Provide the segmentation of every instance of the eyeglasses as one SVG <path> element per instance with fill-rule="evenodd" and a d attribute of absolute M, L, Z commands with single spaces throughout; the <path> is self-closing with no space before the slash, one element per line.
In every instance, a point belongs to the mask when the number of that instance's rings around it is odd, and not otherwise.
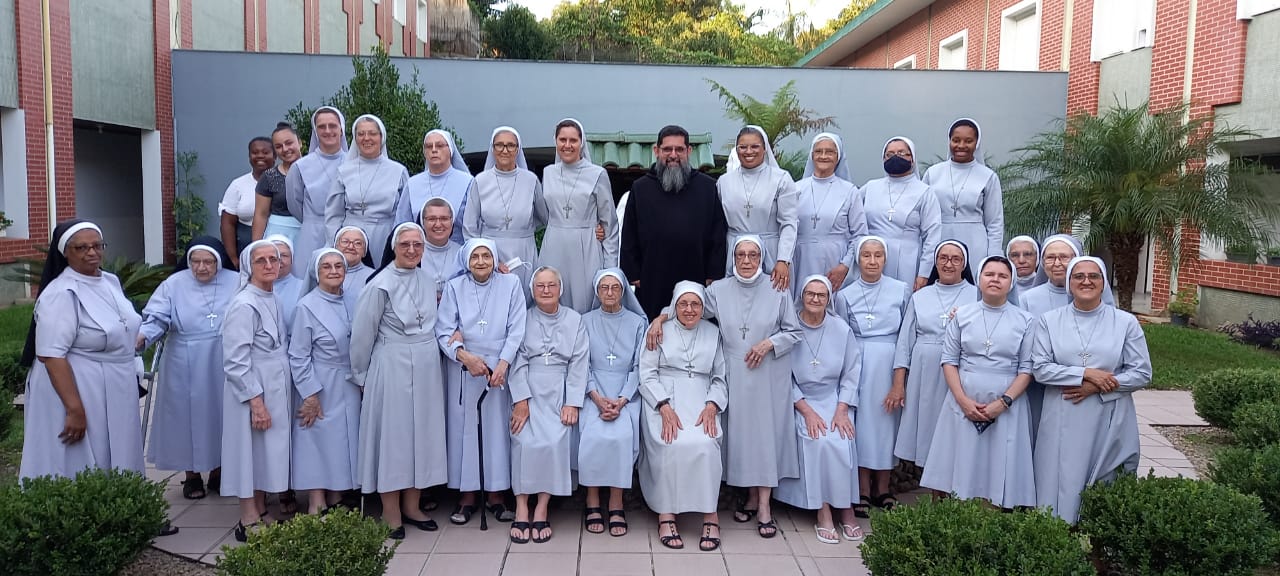
<path fill-rule="evenodd" d="M 357 239 L 345 239 L 339 241 L 338 244 L 341 247 L 362 247 L 366 244 L 363 240 Z"/>
<path fill-rule="evenodd" d="M 442 216 L 429 216 L 422 219 L 428 224 L 447 223 L 452 221 L 452 217 Z"/>
<path fill-rule="evenodd" d="M 604 293 L 618 292 L 621 291 L 622 287 L 619 283 L 619 285 L 601 285 L 598 287 L 598 291 Z"/>
<path fill-rule="evenodd" d="M 941 263 L 958 264 L 964 264 L 964 256 L 947 256 L 943 255 L 938 257 L 937 261 Z"/>
<path fill-rule="evenodd" d="M 553 282 L 549 283 L 538 283 L 534 284 L 534 289 L 539 292 L 543 291 L 547 291 L 559 288 L 559 283 Z"/>
<path fill-rule="evenodd" d="M 819 301 L 828 299 L 829 297 L 828 293 L 822 292 L 804 291 L 803 295 L 805 299 L 814 300 L 819 300 Z"/>
<path fill-rule="evenodd" d="M 512 143 L 494 143 L 492 148 L 496 151 L 503 151 L 507 152 L 516 150 L 518 148 L 518 144 Z"/>
<path fill-rule="evenodd" d="M 665 146 L 658 149 L 662 155 L 678 154 L 683 154 L 689 149 L 684 146 Z"/>
<path fill-rule="evenodd" d="M 743 153 L 757 151 L 761 151 L 764 147 L 760 144 L 751 144 L 749 145 L 739 145 L 736 147 L 738 152 Z"/>
<path fill-rule="evenodd" d="M 1009 257 L 1014 259 L 1023 258 L 1032 258 L 1036 257 L 1036 253 L 1033 251 L 1025 251 L 1019 252 L 1015 251 L 1009 253 Z"/>
<path fill-rule="evenodd" d="M 424 242 L 399 242 L 395 245 L 397 249 L 406 250 L 410 249 L 417 250 L 422 250 L 425 246 Z"/>
<path fill-rule="evenodd" d="M 836 150 L 826 149 L 814 149 L 811 154 L 815 157 L 831 157 L 838 156 L 838 152 Z"/>
<path fill-rule="evenodd" d="M 757 252 L 753 252 L 747 253 L 736 252 L 734 255 L 735 260 L 759 261 L 761 257 L 761 254 Z"/>
<path fill-rule="evenodd" d="M 1071 275 L 1070 279 L 1077 282 L 1081 282 L 1087 279 L 1087 280 L 1095 282 L 1101 281 L 1104 276 L 1100 273 L 1076 273 Z"/>
<path fill-rule="evenodd" d="M 1068 262 L 1074 257 L 1070 255 L 1045 255 L 1044 259 L 1046 263 L 1053 262 Z"/>
<path fill-rule="evenodd" d="M 257 266 L 272 265 L 277 265 L 280 263 L 280 259 L 274 256 L 270 256 L 266 257 L 260 257 L 252 261 L 253 265 Z"/>
<path fill-rule="evenodd" d="M 443 143 L 425 143 L 423 147 L 427 150 L 443 149 L 448 150 L 449 148 L 449 144 L 441 142 Z"/>
<path fill-rule="evenodd" d="M 104 252 L 108 245 L 106 242 L 96 242 L 98 243 L 71 245 L 69 248 L 78 255 L 82 255 L 87 253 L 92 250 L 97 252 L 100 254 Z"/>
<path fill-rule="evenodd" d="M 887 152 L 884 154 L 884 158 L 887 159 L 893 156 L 897 156 L 903 158 L 910 158 L 914 155 L 908 150 L 902 150 L 904 151 L 891 152 Z"/>
<path fill-rule="evenodd" d="M 687 301 L 683 302 L 677 302 L 676 307 L 681 310 L 689 310 L 702 308 L 702 303 L 695 301 Z"/>

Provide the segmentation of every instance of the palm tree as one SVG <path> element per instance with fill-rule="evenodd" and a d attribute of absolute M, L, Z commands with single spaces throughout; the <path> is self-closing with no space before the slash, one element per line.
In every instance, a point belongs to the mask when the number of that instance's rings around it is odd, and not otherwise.
<path fill-rule="evenodd" d="M 715 80 L 706 79 L 725 105 L 725 114 L 727 118 L 740 121 L 745 125 L 758 125 L 770 136 L 770 144 L 779 163 L 795 177 L 799 178 L 797 171 L 803 171 L 806 152 L 787 155 L 777 146 L 780 141 L 791 135 L 800 135 L 837 125 L 833 116 L 817 116 L 816 111 L 801 106 L 795 87 L 795 81 L 789 81 L 778 89 L 769 102 L 762 102 L 749 95 L 737 96 Z"/>
<path fill-rule="evenodd" d="M 1006 171 L 1012 181 L 1005 191 L 1006 226 L 1012 232 L 1031 232 L 1075 226 L 1085 228 L 1084 243 L 1089 252 L 1105 248 L 1111 252 L 1120 308 L 1130 310 L 1144 241 L 1152 237 L 1169 256 L 1174 270 L 1182 260 L 1180 237 L 1201 232 L 1206 238 L 1234 245 L 1260 246 L 1271 234 L 1270 224 L 1280 213 L 1274 195 L 1266 193 L 1260 169 L 1245 160 L 1228 158 L 1231 142 L 1257 137 L 1249 131 L 1214 122 L 1212 115 L 1189 116 L 1189 105 L 1176 106 L 1153 114 L 1145 104 L 1135 107 L 1115 107 L 1097 116 L 1079 113 L 1058 122 L 1055 128 L 1035 136 Z"/>

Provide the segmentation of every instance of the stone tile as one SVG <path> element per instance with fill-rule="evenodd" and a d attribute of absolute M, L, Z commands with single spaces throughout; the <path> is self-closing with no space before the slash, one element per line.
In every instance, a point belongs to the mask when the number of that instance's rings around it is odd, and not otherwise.
<path fill-rule="evenodd" d="M 822 576 L 870 576 L 870 571 L 866 569 L 862 562 L 859 558 L 814 558 Z"/>
<path fill-rule="evenodd" d="M 725 561 L 730 576 L 804 576 L 794 557 L 788 555 L 772 556 L 757 556 L 731 555 L 726 552 Z"/>
<path fill-rule="evenodd" d="M 697 555 L 688 556 L 669 554 L 655 554 L 653 558 L 654 576 L 686 576 L 695 574 L 699 576 L 727 576 L 728 572 L 722 555 L 718 553 L 696 553 Z"/>
<path fill-rule="evenodd" d="M 577 552 L 572 553 L 524 554 L 508 554 L 502 570 L 502 576 L 571 576 L 577 573 L 578 559 Z"/>
<path fill-rule="evenodd" d="M 578 553 L 582 530 L 574 515 L 561 515 L 551 514 L 553 536 L 549 541 L 542 543 L 536 543 L 532 541 L 526 544 L 512 544 L 509 548 L 509 553 L 513 554 L 534 553 Z M 509 532 L 510 524 L 502 523 L 503 530 Z"/>
<path fill-rule="evenodd" d="M 792 548 L 788 546 L 787 540 L 798 536 L 794 530 L 781 529 L 775 537 L 767 539 L 761 537 L 754 531 L 726 530 L 722 532 L 722 547 L 726 555 L 784 555 L 788 556 L 792 554 Z"/>
<path fill-rule="evenodd" d="M 862 542 L 854 542 L 843 540 L 838 544 L 827 544 L 818 542 L 815 535 L 811 532 L 803 537 L 794 539 L 799 541 L 799 546 L 793 546 L 796 550 L 795 555 L 800 556 L 806 555 L 816 558 L 859 558 L 861 554 L 860 547 Z M 863 524 L 863 530 L 865 534 L 869 534 L 869 528 Z M 866 519 L 858 519 L 865 523 Z"/>
<path fill-rule="evenodd" d="M 1162 435 L 1158 434 L 1143 434 L 1140 438 L 1140 444 L 1145 447 L 1149 445 L 1168 446 L 1170 447 L 1174 445 L 1166 438 Z"/>
<path fill-rule="evenodd" d="M 225 530 L 234 527 L 240 518 L 240 510 L 238 506 L 197 506 L 191 505 L 180 515 L 173 518 L 172 523 L 180 528 L 199 527 L 221 528 Z"/>
<path fill-rule="evenodd" d="M 219 560 L 223 555 L 220 551 L 219 553 L 205 554 L 200 557 L 200 562 L 207 565 L 216 566 Z"/>
<path fill-rule="evenodd" d="M 483 553 L 501 554 L 506 552 L 509 542 L 509 531 L 510 523 L 491 521 L 487 531 L 480 531 L 478 519 L 473 519 L 468 525 L 456 526 L 451 525 L 441 533 L 435 549 L 452 554 Z"/>
<path fill-rule="evenodd" d="M 197 553 L 202 554 L 216 549 L 215 545 L 230 533 L 230 528 L 192 527 L 190 528 L 182 528 L 179 533 L 171 536 L 159 537 L 154 540 L 154 546 L 158 549 L 173 553 Z"/>
<path fill-rule="evenodd" d="M 442 532 L 428 532 L 420 530 L 412 526 L 406 525 L 406 538 L 402 540 L 397 549 L 397 555 L 402 553 L 415 554 L 429 554 L 433 552 L 441 536 Z"/>
<path fill-rule="evenodd" d="M 1153 461 L 1158 465 L 1171 468 L 1193 468 L 1192 464 L 1184 457 L 1180 457 L 1176 458 L 1157 458 Z"/>
<path fill-rule="evenodd" d="M 1152 460 L 1175 459 L 1180 459 L 1185 460 L 1185 456 L 1180 451 L 1173 447 L 1157 446 L 1147 446 L 1141 448 L 1141 457 Z"/>
<path fill-rule="evenodd" d="M 398 551 L 394 556 L 389 563 L 385 574 L 388 576 L 417 576 L 422 573 L 428 559 L 428 554 L 402 553 Z"/>
<path fill-rule="evenodd" d="M 439 575 L 464 574 L 470 576 L 498 576 L 502 571 L 504 554 L 500 553 L 478 554 L 448 554 L 436 553 L 429 556 L 424 574 Z"/>
<path fill-rule="evenodd" d="M 614 553 L 608 554 L 583 552 L 579 560 L 578 574 L 594 576 L 651 576 L 653 571 L 651 554 L 646 553 Z"/>
<path fill-rule="evenodd" d="M 595 534 L 583 533 L 581 540 L 581 550 L 584 554 L 589 553 L 650 553 L 650 527 L 646 525 L 638 525 L 634 522 L 630 522 L 628 534 L 620 537 L 615 537 L 605 534 Z"/>
<path fill-rule="evenodd" d="M 799 568 L 804 576 L 821 576 L 820 570 L 814 558 L 807 556 L 794 556 L 795 559 Z"/>
<path fill-rule="evenodd" d="M 1179 476 L 1179 474 L 1169 468 L 1162 466 L 1157 466 L 1152 468 L 1152 471 L 1156 477 L 1163 477 L 1170 478 Z"/>
<path fill-rule="evenodd" d="M 678 530 L 684 543 L 684 548 L 679 550 L 670 549 L 662 544 L 656 524 L 653 530 L 649 531 L 650 549 L 654 554 L 696 554 L 703 553 L 698 548 L 698 539 L 701 534 L 702 514 L 687 514 L 677 517 Z M 722 527 L 722 539 L 729 530 L 725 526 L 725 515 L 722 515 L 720 523 Z"/>

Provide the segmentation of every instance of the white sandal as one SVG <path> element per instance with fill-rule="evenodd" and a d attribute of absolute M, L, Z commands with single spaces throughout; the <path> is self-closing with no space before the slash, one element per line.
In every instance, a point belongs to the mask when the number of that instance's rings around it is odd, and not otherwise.
<path fill-rule="evenodd" d="M 823 528 L 817 525 L 815 525 L 816 536 L 819 542 L 826 544 L 837 544 L 840 542 L 839 535 L 834 527 L 829 529 Z M 824 531 L 835 535 L 830 537 L 823 535 Z"/>
<path fill-rule="evenodd" d="M 841 524 L 841 532 L 844 539 L 848 541 L 857 542 L 863 541 L 865 537 L 859 524 Z"/>

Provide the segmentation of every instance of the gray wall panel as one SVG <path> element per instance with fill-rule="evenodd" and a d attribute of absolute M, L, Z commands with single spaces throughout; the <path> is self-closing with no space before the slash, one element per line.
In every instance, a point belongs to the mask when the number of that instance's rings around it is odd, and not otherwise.
<path fill-rule="evenodd" d="M 1255 16 L 1248 25 L 1245 71 L 1241 104 L 1219 107 L 1218 112 L 1222 114 L 1234 125 L 1242 125 L 1255 131 L 1263 138 L 1280 137 L 1280 74 L 1276 74 L 1280 67 L 1280 10 Z"/>
<path fill-rule="evenodd" d="M 144 225 L 143 220 L 141 139 L 139 134 L 76 128 L 74 132 L 76 193 L 76 209 L 78 217 L 89 219 L 99 224 L 110 247 L 109 257 L 123 256 L 141 260 L 144 256 Z"/>
<path fill-rule="evenodd" d="M 76 118 L 125 126 L 150 129 L 155 128 L 155 107 L 153 29 L 149 24 L 152 20 L 152 3 L 148 0 L 116 0 L 101 2 L 80 0 L 71 2 L 71 41 L 74 114 Z"/>
<path fill-rule="evenodd" d="M 16 52 L 16 40 L 14 14 L 14 0 L 0 0 L 0 106 L 16 108 L 18 99 Z"/>
<path fill-rule="evenodd" d="M 347 54 L 347 15 L 342 8 L 342 0 L 320 0 L 320 52 L 327 54 Z"/>
<path fill-rule="evenodd" d="M 488 60 L 396 59 L 405 80 L 416 66 L 430 98 L 439 105 L 445 124 L 455 128 L 469 152 L 485 150 L 493 127 L 507 123 L 518 129 L 529 147 L 552 147 L 552 126 L 567 115 L 580 119 L 590 132 L 654 132 L 668 123 L 682 124 L 692 132 L 713 132 L 717 151 L 723 152 L 741 126 L 728 119 L 704 79 L 713 78 L 737 94 L 748 93 L 763 101 L 788 80 L 795 80 L 801 104 L 822 114 L 835 116 L 845 140 L 856 184 L 881 175 L 880 152 L 885 139 L 900 134 L 915 138 L 921 163 L 932 163 L 946 155 L 945 128 L 955 117 L 972 116 L 984 126 L 983 143 L 990 162 L 998 162 L 1065 112 L 1066 77 L 1064 73 L 700 67 L 570 63 L 538 63 Z M 207 183 L 205 194 L 212 204 L 228 182 L 245 171 L 244 144 L 252 135 L 266 131 L 300 100 L 314 107 L 348 81 L 352 70 L 349 57 L 176 51 L 172 54 L 177 151 L 197 151 Z M 808 138 L 783 141 L 786 150 L 807 149 Z M 275 86 L 274 90 L 244 91 L 242 86 Z"/>
<path fill-rule="evenodd" d="M 195 49 L 204 50 L 243 51 L 245 46 L 244 6 L 243 2 L 228 0 L 193 0 L 192 5 L 192 45 Z"/>
<path fill-rule="evenodd" d="M 278 52 L 300 53 L 304 51 L 304 12 L 302 0 L 273 0 L 267 3 L 267 23 L 268 39 L 267 46 L 269 51 Z"/>
<path fill-rule="evenodd" d="M 1099 108 L 1104 111 L 1117 105 L 1132 107 L 1146 102 L 1149 97 L 1152 62 L 1151 48 L 1144 48 L 1109 57 L 1101 61 L 1099 88 Z"/>

